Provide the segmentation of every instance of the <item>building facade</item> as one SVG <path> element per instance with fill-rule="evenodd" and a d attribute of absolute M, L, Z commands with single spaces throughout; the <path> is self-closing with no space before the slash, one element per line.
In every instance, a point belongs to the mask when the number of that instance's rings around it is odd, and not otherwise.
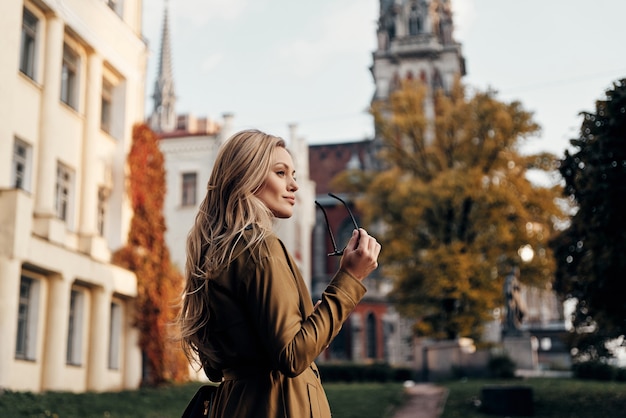
<path fill-rule="evenodd" d="M 0 217 L 0 370 L 0 387 L 28 391 L 104 391 L 138 387 L 141 380 L 141 355 L 138 345 L 138 333 L 132 324 L 133 305 L 137 292 L 136 278 L 132 272 L 111 264 L 111 254 L 126 242 L 132 211 L 125 192 L 126 157 L 131 145 L 132 126 L 143 119 L 145 76 L 147 48 L 141 36 L 142 0 L 113 1 L 109 0 L 25 0 L 0 2 L 0 23 L 2 27 L 0 73 Z"/>

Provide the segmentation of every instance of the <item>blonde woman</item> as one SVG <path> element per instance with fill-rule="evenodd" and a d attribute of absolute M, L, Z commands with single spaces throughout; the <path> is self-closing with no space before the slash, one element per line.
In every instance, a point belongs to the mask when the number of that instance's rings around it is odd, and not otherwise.
<path fill-rule="evenodd" d="M 355 230 L 345 250 L 338 270 L 315 307 L 296 264 L 281 242 L 272 232 L 273 218 L 287 218 L 292 216 L 297 186 L 292 158 L 282 139 L 256 130 L 246 130 L 233 135 L 220 149 L 207 187 L 207 192 L 188 237 L 186 271 L 186 283 L 180 320 L 184 349 L 190 359 L 198 359 L 210 380 L 220 384 L 210 417 L 245 418 L 283 417 L 288 418 L 313 417 L 330 417 L 331 413 L 314 360 L 330 343 L 366 290 L 361 281 L 376 268 L 381 245 L 363 229 Z"/>

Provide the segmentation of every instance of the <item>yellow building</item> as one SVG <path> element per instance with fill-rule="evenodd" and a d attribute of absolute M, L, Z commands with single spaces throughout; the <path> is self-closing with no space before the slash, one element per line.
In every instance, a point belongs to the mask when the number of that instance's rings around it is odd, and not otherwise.
<path fill-rule="evenodd" d="M 4 28 L 0 42 L 0 265 L 0 387 L 15 390 L 103 391 L 137 387 L 141 379 L 141 354 L 137 344 L 138 332 L 132 325 L 132 310 L 137 290 L 135 274 L 111 264 L 111 253 L 125 243 L 132 214 L 125 192 L 125 164 L 131 141 L 132 126 L 143 119 L 147 47 L 141 35 L 142 0 L 11 0 L 0 2 L 0 27 Z"/>

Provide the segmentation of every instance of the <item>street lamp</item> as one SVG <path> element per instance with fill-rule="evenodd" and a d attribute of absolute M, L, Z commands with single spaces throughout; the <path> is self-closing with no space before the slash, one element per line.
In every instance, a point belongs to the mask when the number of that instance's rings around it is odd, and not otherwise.
<path fill-rule="evenodd" d="M 534 251 L 531 245 L 527 244 L 522 246 L 518 249 L 518 254 L 523 262 L 526 263 L 531 262 L 534 257 Z"/>

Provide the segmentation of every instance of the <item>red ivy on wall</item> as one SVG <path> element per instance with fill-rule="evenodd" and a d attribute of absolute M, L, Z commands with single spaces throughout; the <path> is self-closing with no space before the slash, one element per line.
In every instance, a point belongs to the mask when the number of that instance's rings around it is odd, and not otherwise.
<path fill-rule="evenodd" d="M 155 386 L 168 381 L 182 381 L 188 378 L 188 363 L 179 346 L 175 341 L 176 331 L 173 324 L 178 311 L 177 300 L 182 289 L 183 278 L 181 273 L 175 269 L 171 262 L 169 251 L 165 242 L 166 227 L 163 212 L 164 199 L 166 191 L 164 158 L 158 147 L 158 137 L 146 124 L 140 124 L 133 127 L 132 145 L 128 158 L 128 193 L 134 212 L 126 245 L 114 254 L 112 261 L 136 273 L 137 278 L 138 294 L 136 302 L 135 325 L 140 331 L 139 343 L 144 357 L 144 385 Z"/>

